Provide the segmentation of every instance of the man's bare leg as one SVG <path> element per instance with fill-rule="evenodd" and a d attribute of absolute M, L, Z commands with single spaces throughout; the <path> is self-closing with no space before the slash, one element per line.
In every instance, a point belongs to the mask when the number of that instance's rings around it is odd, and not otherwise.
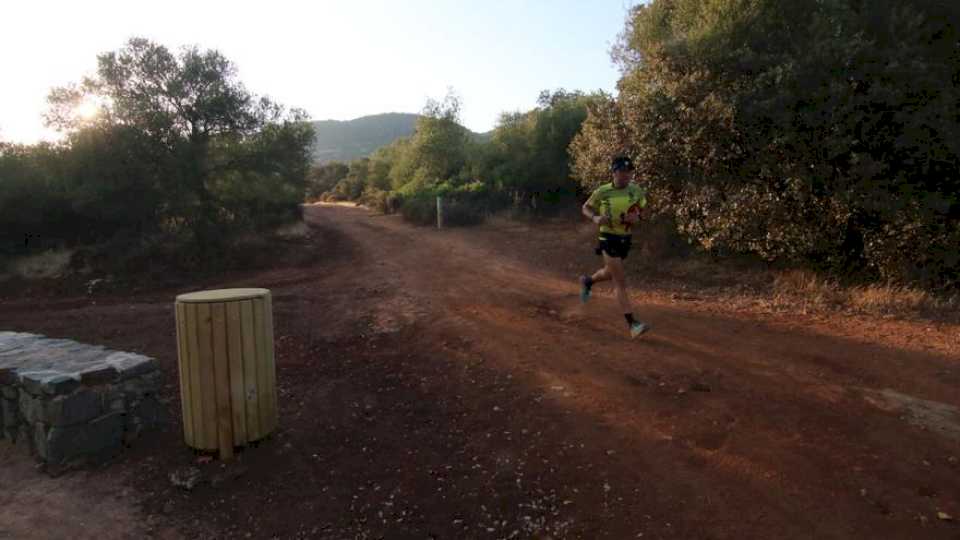
<path fill-rule="evenodd" d="M 616 291 L 618 301 L 629 328 L 631 337 L 636 338 L 648 331 L 650 327 L 649 325 L 635 320 L 632 304 L 628 292 L 624 268 L 622 259 L 612 258 L 604 254 L 607 270 L 613 280 Z"/>
<path fill-rule="evenodd" d="M 611 279 L 609 269 L 605 267 L 595 272 L 592 276 L 582 275 L 580 278 L 581 292 L 580 294 L 581 302 L 586 303 L 591 295 L 592 286 L 598 282 L 606 281 Z"/>
<path fill-rule="evenodd" d="M 625 274 L 622 260 L 617 258 L 610 257 L 604 252 L 604 257 L 606 265 L 605 270 L 614 283 L 618 302 L 624 315 L 630 314 L 632 318 L 633 311 L 627 290 Z"/>
<path fill-rule="evenodd" d="M 591 277 L 592 283 L 603 282 L 611 279 L 610 273 L 606 267 L 604 267 L 594 273 Z"/>

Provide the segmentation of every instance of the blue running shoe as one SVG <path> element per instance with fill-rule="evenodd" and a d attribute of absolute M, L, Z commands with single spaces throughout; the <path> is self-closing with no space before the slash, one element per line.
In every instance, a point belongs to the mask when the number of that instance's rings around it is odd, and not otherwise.
<path fill-rule="evenodd" d="M 579 279 L 581 287 L 580 293 L 580 297 L 581 303 L 587 303 L 591 295 L 591 286 L 588 286 L 587 283 L 589 278 L 585 275 L 581 275 Z"/>
<path fill-rule="evenodd" d="M 632 339 L 635 339 L 647 332 L 650 328 L 650 326 L 641 322 L 634 322 L 630 327 L 630 334 Z"/>

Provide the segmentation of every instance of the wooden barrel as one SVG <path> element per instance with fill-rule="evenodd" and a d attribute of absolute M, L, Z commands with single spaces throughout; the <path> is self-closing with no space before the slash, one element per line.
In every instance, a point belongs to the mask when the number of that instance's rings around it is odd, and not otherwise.
<path fill-rule="evenodd" d="M 275 429 L 278 421 L 271 295 L 268 289 L 247 288 L 203 291 L 184 294 L 175 297 L 180 382 L 184 435 L 187 446 L 202 450 L 219 450 L 221 459 L 232 459 L 234 448 L 265 437 Z"/>

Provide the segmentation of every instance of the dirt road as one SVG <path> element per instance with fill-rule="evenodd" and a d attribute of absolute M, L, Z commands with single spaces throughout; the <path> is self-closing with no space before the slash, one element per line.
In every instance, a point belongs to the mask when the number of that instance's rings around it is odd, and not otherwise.
<path fill-rule="evenodd" d="M 655 329 L 640 341 L 629 341 L 612 295 L 603 292 L 581 306 L 573 280 L 587 260 L 590 230 L 572 225 L 503 225 L 439 232 L 410 227 L 394 217 L 372 216 L 363 209 L 312 205 L 306 213 L 317 234 L 308 248 L 323 251 L 319 262 L 224 278 L 133 297 L 126 295 L 46 301 L 19 297 L 0 304 L 0 328 L 68 337 L 151 354 L 168 366 L 167 397 L 174 417 L 178 412 L 171 301 L 176 292 L 210 287 L 265 286 L 274 292 L 282 428 L 226 469 L 215 463 L 200 466 L 209 481 L 189 494 L 169 484 L 169 471 L 195 462 L 181 444 L 178 425 L 129 451 L 120 463 L 95 473 L 91 482 L 126 482 L 134 510 L 152 523 L 147 533 L 266 538 L 960 538 L 960 504 L 960 336 L 957 326 L 834 317 L 767 317 L 704 301 L 671 297 L 639 282 L 635 295 L 639 317 Z M 17 506 L 18 498 L 0 494 L 0 515 Z"/>

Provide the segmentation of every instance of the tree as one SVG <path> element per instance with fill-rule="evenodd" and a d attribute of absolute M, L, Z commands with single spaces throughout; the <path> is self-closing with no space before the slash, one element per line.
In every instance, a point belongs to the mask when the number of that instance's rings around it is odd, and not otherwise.
<path fill-rule="evenodd" d="M 298 191 L 297 202 L 302 198 L 305 176 L 309 160 L 307 148 L 312 139 L 312 132 L 302 111 L 286 113 L 282 107 L 265 98 L 258 98 L 244 88 L 232 63 L 217 51 L 188 47 L 175 56 L 165 47 L 141 38 L 133 38 L 120 50 L 99 55 L 97 73 L 76 85 L 54 89 L 49 96 L 51 108 L 47 116 L 48 124 L 62 130 L 76 131 L 89 126 L 123 129 L 148 141 L 135 156 L 146 168 L 155 171 L 162 185 L 157 187 L 168 196 L 160 207 L 168 221 L 184 221 L 201 247 L 219 243 L 229 222 L 256 222 L 249 219 L 235 219 L 235 213 L 224 209 L 213 191 L 224 192 L 223 182 L 256 181 L 275 177 L 284 192 Z M 86 101 L 99 104 L 100 113 L 92 123 L 77 116 L 78 105 Z M 286 198 L 274 202 L 285 205 L 297 204 Z"/>
<path fill-rule="evenodd" d="M 461 99 L 451 89 L 441 103 L 430 98 L 424 108 L 422 116 L 417 120 L 415 132 L 399 154 L 390 175 L 393 186 L 408 186 L 407 191 L 427 186 L 433 186 L 457 177 L 465 164 L 468 139 L 467 131 L 459 124 L 459 116 L 461 105 Z"/>
<path fill-rule="evenodd" d="M 536 209 L 543 200 L 555 201 L 564 195 L 572 195 L 578 185 L 571 179 L 568 148 L 581 129 L 589 105 L 604 98 L 602 94 L 588 95 L 578 91 L 570 92 L 561 89 L 553 92 L 545 91 L 540 94 L 537 108 L 528 112 L 502 113 L 490 142 L 491 151 L 486 158 L 487 174 L 499 187 L 510 192 L 516 204 L 524 204 Z"/>

